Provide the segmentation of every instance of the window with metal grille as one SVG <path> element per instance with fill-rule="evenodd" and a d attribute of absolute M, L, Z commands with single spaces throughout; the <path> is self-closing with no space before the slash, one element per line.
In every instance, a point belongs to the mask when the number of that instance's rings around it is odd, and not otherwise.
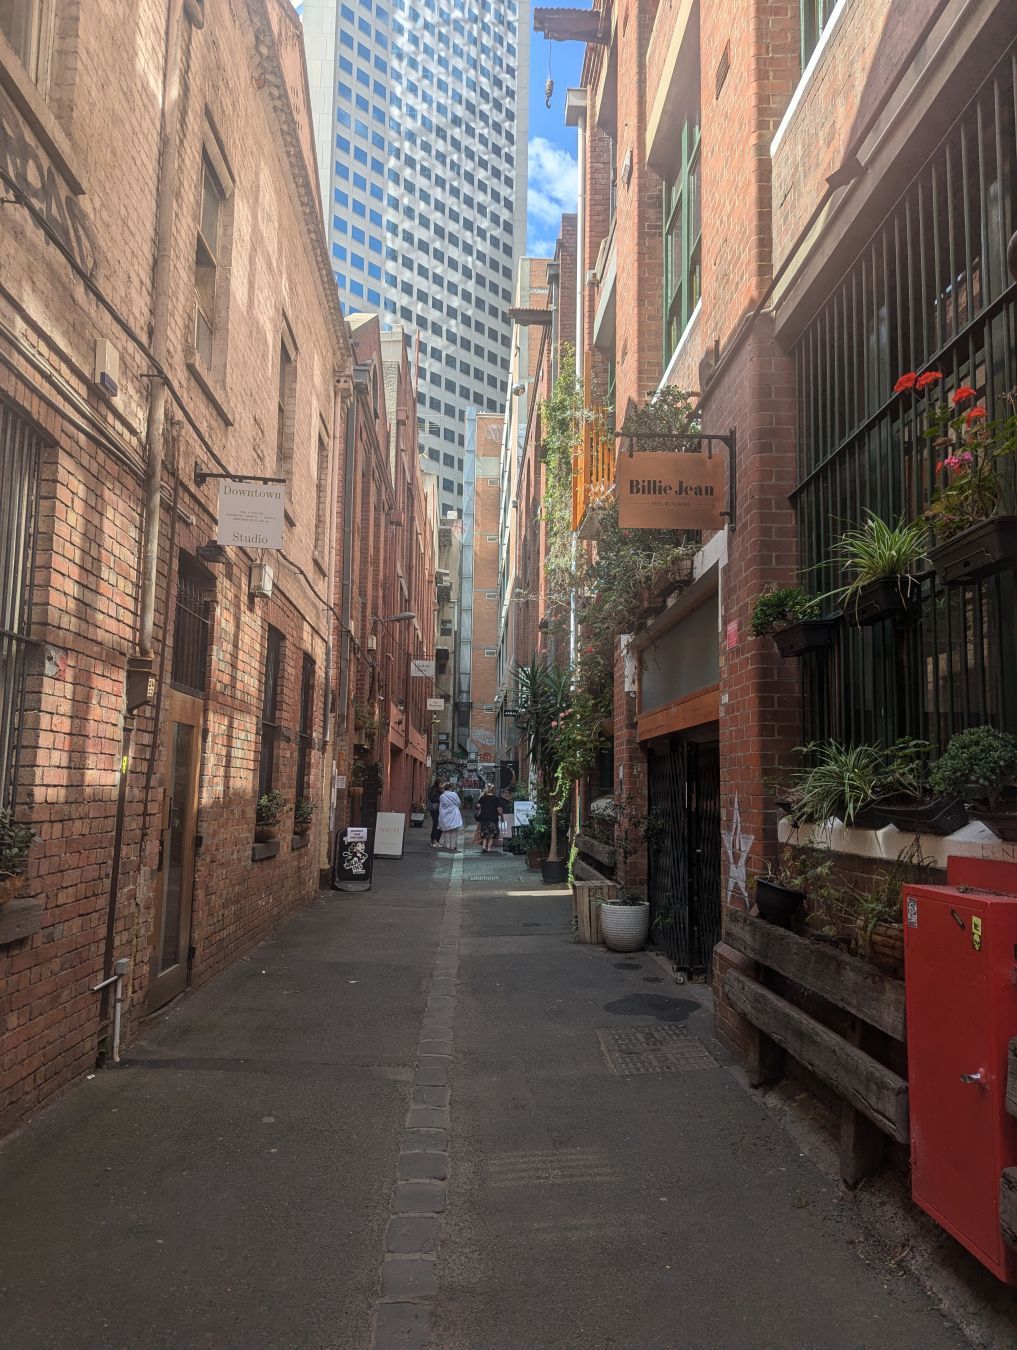
<path fill-rule="evenodd" d="M 664 261 L 665 363 L 669 360 L 678 345 L 700 297 L 701 284 L 702 223 L 701 212 L 699 90 L 691 93 L 688 111 L 679 136 L 674 177 L 664 178 Z"/>
<path fill-rule="evenodd" d="M 804 583 L 821 596 L 843 583 L 830 554 L 844 528 L 861 523 L 869 510 L 888 521 L 921 516 L 935 487 L 937 450 L 924 435 L 923 401 L 892 392 L 899 373 L 932 369 L 942 372 L 939 399 L 963 385 L 975 387 L 991 418 L 1005 412 L 1004 395 L 1017 384 L 1017 291 L 1007 274 L 1006 245 L 1015 228 L 1017 48 L 1010 49 L 900 197 L 804 332 L 796 345 L 799 479 L 795 492 Z M 842 626 L 830 653 L 809 656 L 802 662 L 807 738 L 831 737 L 856 742 L 919 736 L 942 746 L 956 730 L 987 722 L 1017 732 L 1017 589 L 1013 572 L 957 588 L 943 589 L 931 572 L 922 578 L 921 610 L 905 628 L 882 622 L 867 630 Z M 1006 510 L 1016 509 L 1013 459 L 1004 467 Z"/>
<path fill-rule="evenodd" d="M 267 630 L 261 725 L 261 739 L 258 798 L 272 790 L 273 786 L 278 730 L 277 717 L 282 668 L 283 639 L 280 631 L 270 625 Z"/>
<path fill-rule="evenodd" d="M 27 659 L 30 646 L 30 612 L 31 578 L 34 556 L 41 443 L 35 431 L 6 404 L 0 400 L 0 807 L 14 806 Z"/>
<path fill-rule="evenodd" d="M 295 790 L 296 801 L 309 794 L 310 756 L 313 739 L 313 720 L 315 665 L 313 658 L 304 652 L 302 662 L 300 709 Z"/>
<path fill-rule="evenodd" d="M 182 553 L 179 558 L 171 673 L 171 683 L 182 691 L 204 697 L 207 685 L 208 639 L 210 611 L 209 592 L 213 584 L 203 569 L 189 556 Z"/>

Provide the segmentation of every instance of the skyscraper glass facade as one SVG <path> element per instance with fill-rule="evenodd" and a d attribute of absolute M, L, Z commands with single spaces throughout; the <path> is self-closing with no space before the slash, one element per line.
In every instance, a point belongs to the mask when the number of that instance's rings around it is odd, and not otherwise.
<path fill-rule="evenodd" d="M 305 0 L 302 6 L 317 148 L 334 274 L 345 311 L 371 310 L 413 334 L 422 448 L 438 476 L 442 512 L 463 510 L 467 408 L 500 412 L 506 401 L 512 327 L 507 319 L 515 262 L 525 243 L 526 120 L 529 8 L 521 0 Z"/>

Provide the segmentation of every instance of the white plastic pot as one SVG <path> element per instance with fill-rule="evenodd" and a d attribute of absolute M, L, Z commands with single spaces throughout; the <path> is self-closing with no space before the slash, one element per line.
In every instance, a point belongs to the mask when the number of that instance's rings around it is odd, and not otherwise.
<path fill-rule="evenodd" d="M 650 921 L 649 903 L 645 901 L 636 904 L 604 903 L 600 905 L 600 927 L 604 943 L 610 950 L 618 952 L 630 952 L 642 949 L 648 936 Z"/>

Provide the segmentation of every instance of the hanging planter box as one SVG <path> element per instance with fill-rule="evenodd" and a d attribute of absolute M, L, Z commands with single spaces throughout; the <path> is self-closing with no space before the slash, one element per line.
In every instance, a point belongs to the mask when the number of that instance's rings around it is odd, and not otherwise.
<path fill-rule="evenodd" d="M 963 531 L 930 551 L 930 557 L 938 577 L 946 586 L 954 586 L 976 581 L 1017 566 L 1017 515 L 994 516 Z"/>
<path fill-rule="evenodd" d="M 772 634 L 773 640 L 781 656 L 788 658 L 801 656 L 810 651 L 826 648 L 831 644 L 834 631 L 840 619 L 834 618 L 813 618 L 801 620 L 776 630 Z"/>
<path fill-rule="evenodd" d="M 870 626 L 885 620 L 907 617 L 920 596 L 920 585 L 914 578 L 907 576 L 881 577 L 867 584 L 845 602 L 844 619 L 849 625 L 858 627 Z"/>
<path fill-rule="evenodd" d="M 868 804 L 856 811 L 850 822 L 844 822 L 848 828 L 867 830 L 879 830 L 884 828 L 891 822 L 891 818 L 886 808 L 880 805 Z"/>
<path fill-rule="evenodd" d="M 1017 802 L 1012 802 L 999 809 L 994 810 L 976 803 L 971 804 L 971 817 L 983 823 L 1000 839 L 1007 842 L 1017 842 Z"/>
<path fill-rule="evenodd" d="M 960 796 L 923 801 L 911 799 L 885 803 L 891 824 L 904 833 L 929 834 L 943 837 L 954 833 L 968 823 L 969 815 Z"/>

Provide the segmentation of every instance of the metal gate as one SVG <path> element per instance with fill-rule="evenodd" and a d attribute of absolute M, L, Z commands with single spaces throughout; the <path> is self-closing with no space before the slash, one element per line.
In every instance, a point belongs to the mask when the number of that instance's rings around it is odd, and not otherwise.
<path fill-rule="evenodd" d="M 691 972 L 709 971 L 714 946 L 721 936 L 720 783 L 718 743 L 672 742 L 666 751 L 649 753 L 649 806 L 651 813 L 648 846 L 649 863 L 648 894 L 650 900 L 653 941 L 681 968 Z"/>

